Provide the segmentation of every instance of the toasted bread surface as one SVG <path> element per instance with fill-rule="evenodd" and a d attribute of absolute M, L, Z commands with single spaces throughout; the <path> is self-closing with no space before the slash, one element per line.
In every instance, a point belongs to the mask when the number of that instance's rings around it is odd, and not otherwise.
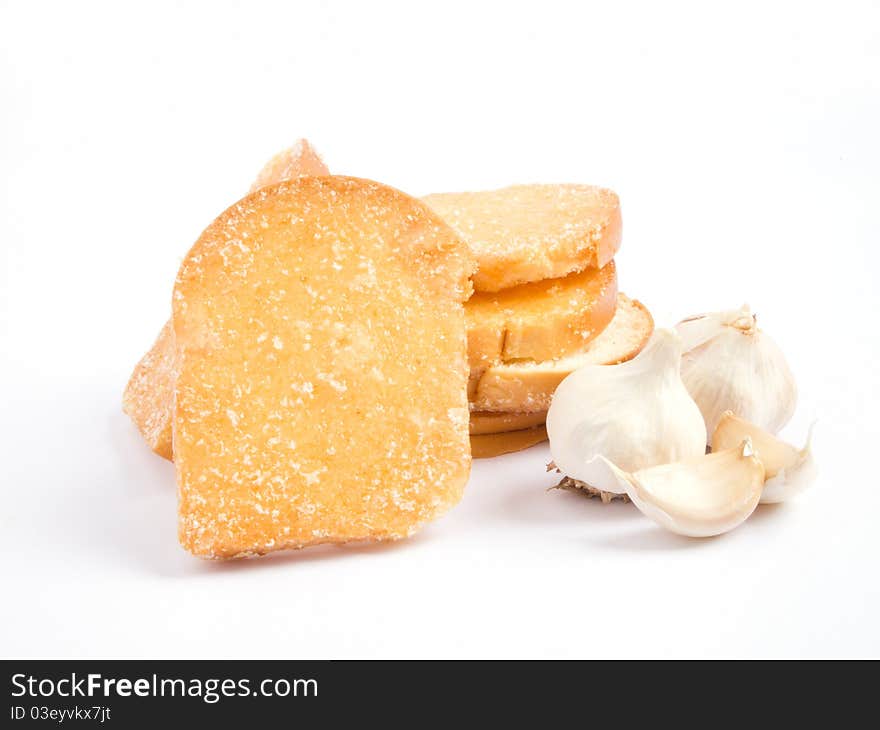
<path fill-rule="evenodd" d="M 532 428 L 514 431 L 490 434 L 471 435 L 470 439 L 473 458 L 489 458 L 522 450 L 547 440 L 547 434 L 545 425 L 540 425 Z"/>
<path fill-rule="evenodd" d="M 613 317 L 617 302 L 617 277 L 613 260 L 601 269 L 590 268 L 561 278 L 523 284 L 494 293 L 476 292 L 465 305 L 468 331 L 468 357 L 472 369 L 523 360 L 545 360 L 563 357 L 580 351 L 606 327 Z"/>
<path fill-rule="evenodd" d="M 430 194 L 423 199 L 468 242 L 477 258 L 478 269 L 473 279 L 475 291 L 494 292 L 524 283 L 559 278 L 588 267 L 601 268 L 611 261 L 621 243 L 622 223 L 618 196 L 612 191 L 594 186 L 570 184 L 517 185 L 491 191 Z"/>
<path fill-rule="evenodd" d="M 480 435 L 502 433 L 526 429 L 545 424 L 546 418 L 546 412 L 541 411 L 533 413 L 476 412 L 471 412 L 470 416 L 469 431 L 471 435 Z"/>
<path fill-rule="evenodd" d="M 474 266 L 468 247 L 425 205 L 396 190 L 369 180 L 313 176 L 262 188 L 228 209 L 203 234 L 182 263 L 174 290 L 173 319 L 180 359 L 173 433 L 179 497 L 179 538 L 186 549 L 205 557 L 234 557 L 314 544 L 403 538 L 459 501 L 469 472 L 466 341 L 463 303 L 471 293 L 469 278 Z"/>
<path fill-rule="evenodd" d="M 471 411 L 530 413 L 548 410 L 553 391 L 569 373 L 586 364 L 614 364 L 631 359 L 643 348 L 653 331 L 653 319 L 643 304 L 619 293 L 617 309 L 610 324 L 579 353 L 555 360 L 498 365 L 484 370 L 472 370 L 468 386 Z"/>

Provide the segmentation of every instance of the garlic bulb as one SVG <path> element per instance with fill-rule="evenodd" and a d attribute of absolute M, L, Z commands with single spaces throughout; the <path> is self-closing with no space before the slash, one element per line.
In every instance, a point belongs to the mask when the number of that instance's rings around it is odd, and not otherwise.
<path fill-rule="evenodd" d="M 718 535 L 737 527 L 749 517 L 759 502 L 764 484 L 765 473 L 764 466 L 754 453 L 750 439 L 746 439 L 733 448 L 675 463 L 658 466 L 629 473 L 609 465 L 621 487 L 640 511 L 663 527 L 678 534 L 693 537 L 706 537 Z"/>
<path fill-rule="evenodd" d="M 705 454 L 706 430 L 700 411 L 686 390 L 679 373 L 681 361 L 681 337 L 673 330 L 656 330 L 647 347 L 633 360 L 613 366 L 585 366 L 567 376 L 555 391 L 547 416 L 546 424 L 552 456 L 557 467 L 566 475 L 603 491 L 619 492 L 620 484 L 609 464 L 628 472 Z"/>
<path fill-rule="evenodd" d="M 740 309 L 692 317 L 678 324 L 677 329 L 683 338 L 682 379 L 703 415 L 708 433 L 713 433 L 723 413 L 730 410 L 774 435 L 790 420 L 795 408 L 797 391 L 794 379 L 784 356 L 774 341 L 757 327 L 755 317 L 745 305 Z"/>
<path fill-rule="evenodd" d="M 800 450 L 729 411 L 723 414 L 712 437 L 712 450 L 726 449 L 748 438 L 752 440 L 758 459 L 764 464 L 766 480 L 761 498 L 761 503 L 778 503 L 786 500 L 805 490 L 815 478 L 817 469 L 811 452 L 812 426 L 808 435 L 806 445 Z"/>

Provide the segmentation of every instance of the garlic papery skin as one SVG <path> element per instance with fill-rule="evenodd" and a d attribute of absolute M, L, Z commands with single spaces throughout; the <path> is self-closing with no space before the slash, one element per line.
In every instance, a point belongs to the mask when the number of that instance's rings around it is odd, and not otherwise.
<path fill-rule="evenodd" d="M 679 323 L 676 328 L 683 338 L 682 379 L 703 414 L 709 435 L 713 433 L 723 413 L 730 410 L 774 435 L 789 421 L 794 412 L 797 399 L 797 389 L 792 373 L 782 352 L 772 339 L 759 329 L 747 304 L 740 309 L 693 317 Z"/>
<path fill-rule="evenodd" d="M 633 360 L 616 365 L 583 367 L 566 377 L 555 391 L 547 416 L 546 423 L 553 461 L 563 474 L 603 491 L 618 492 L 619 484 L 609 466 L 609 462 L 628 472 L 705 454 L 706 433 L 703 418 L 680 378 L 681 339 L 673 329 L 658 329 L 642 352 Z"/>
<path fill-rule="evenodd" d="M 811 427 L 804 447 L 799 449 L 729 411 L 723 414 L 712 437 L 712 450 L 727 449 L 747 438 L 751 439 L 757 456 L 764 466 L 766 480 L 760 502 L 763 504 L 783 502 L 805 490 L 815 480 L 818 470 L 812 454 L 811 444 L 813 428 Z"/>
<path fill-rule="evenodd" d="M 746 439 L 736 447 L 675 463 L 658 466 L 630 473 L 611 467 L 625 492 L 640 511 L 664 528 L 678 534 L 691 537 L 711 537 L 730 531 L 744 522 L 752 513 L 759 502 L 764 486 L 765 468 L 755 454 L 750 440 Z"/>

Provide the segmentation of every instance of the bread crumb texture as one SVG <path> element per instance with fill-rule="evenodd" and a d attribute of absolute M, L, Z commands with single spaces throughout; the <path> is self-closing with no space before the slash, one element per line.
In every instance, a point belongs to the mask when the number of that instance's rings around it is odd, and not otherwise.
<path fill-rule="evenodd" d="M 216 558 L 246 556 L 322 543 L 405 538 L 459 501 L 469 472 L 466 340 L 463 303 L 469 296 L 474 263 L 468 247 L 425 205 L 396 190 L 371 181 L 342 177 L 307 177 L 262 188 L 225 211 L 203 234 L 182 263 L 173 294 L 173 321 L 179 356 L 173 436 L 179 496 L 179 538 L 184 547 L 197 555 Z"/>
<path fill-rule="evenodd" d="M 494 292 L 520 284 L 558 278 L 589 267 L 601 268 L 612 260 L 621 243 L 622 223 L 619 200 L 613 191 L 595 186 L 571 184 L 535 184 L 513 186 L 491 191 L 430 194 L 423 199 L 471 245 L 479 268 L 473 279 L 475 291 Z"/>
<path fill-rule="evenodd" d="M 471 368 L 484 367 L 503 362 L 515 362 L 521 360 L 544 360 L 563 357 L 580 351 L 606 327 L 613 317 L 617 303 L 617 277 L 613 260 L 601 269 L 590 268 L 561 278 L 523 284 L 494 293 L 476 292 L 465 305 L 468 333 L 468 355 Z"/>
<path fill-rule="evenodd" d="M 652 334 L 654 326 L 652 316 L 642 303 L 619 293 L 617 308 L 609 325 L 581 351 L 563 358 L 541 361 L 526 361 L 510 364 L 502 364 L 484 369 L 472 370 L 468 384 L 470 407 L 473 411 L 483 411 L 517 413 L 533 413 L 547 410 L 556 387 L 568 374 L 585 365 L 611 365 L 631 359 L 640 352 Z"/>

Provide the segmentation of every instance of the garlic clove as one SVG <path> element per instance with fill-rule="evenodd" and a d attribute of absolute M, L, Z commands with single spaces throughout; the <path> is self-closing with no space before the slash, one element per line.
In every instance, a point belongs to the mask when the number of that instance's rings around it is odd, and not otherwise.
<path fill-rule="evenodd" d="M 609 462 L 629 471 L 705 454 L 706 430 L 700 411 L 682 383 L 679 373 L 681 362 L 681 339 L 674 330 L 658 329 L 644 350 L 635 359 L 616 365 L 582 367 L 566 377 L 554 393 L 546 422 L 552 456 L 562 473 L 602 491 L 616 491 L 618 482 L 607 466 Z"/>
<path fill-rule="evenodd" d="M 757 326 L 756 318 L 745 304 L 741 309 L 696 316 L 680 322 L 676 328 L 682 338 L 683 346 L 681 377 L 690 394 L 700 408 L 709 434 L 713 433 L 722 414 L 727 410 L 732 410 L 771 433 L 777 433 L 790 419 L 793 414 L 797 398 L 796 384 L 783 353 L 773 340 Z"/>
<path fill-rule="evenodd" d="M 728 410 L 722 416 L 712 438 L 712 450 L 726 449 L 746 438 L 751 439 L 758 457 L 764 465 L 766 480 L 760 502 L 764 504 L 783 502 L 805 490 L 814 480 L 818 472 L 812 453 L 811 446 L 813 426 L 811 426 L 805 446 L 800 450 Z"/>
<path fill-rule="evenodd" d="M 737 527 L 749 517 L 759 502 L 764 484 L 764 467 L 755 455 L 750 439 L 745 439 L 742 443 L 733 448 L 675 463 L 657 466 L 629 473 L 609 465 L 620 486 L 642 512 L 661 526 L 677 534 L 694 537 L 706 537 L 718 535 Z"/>

